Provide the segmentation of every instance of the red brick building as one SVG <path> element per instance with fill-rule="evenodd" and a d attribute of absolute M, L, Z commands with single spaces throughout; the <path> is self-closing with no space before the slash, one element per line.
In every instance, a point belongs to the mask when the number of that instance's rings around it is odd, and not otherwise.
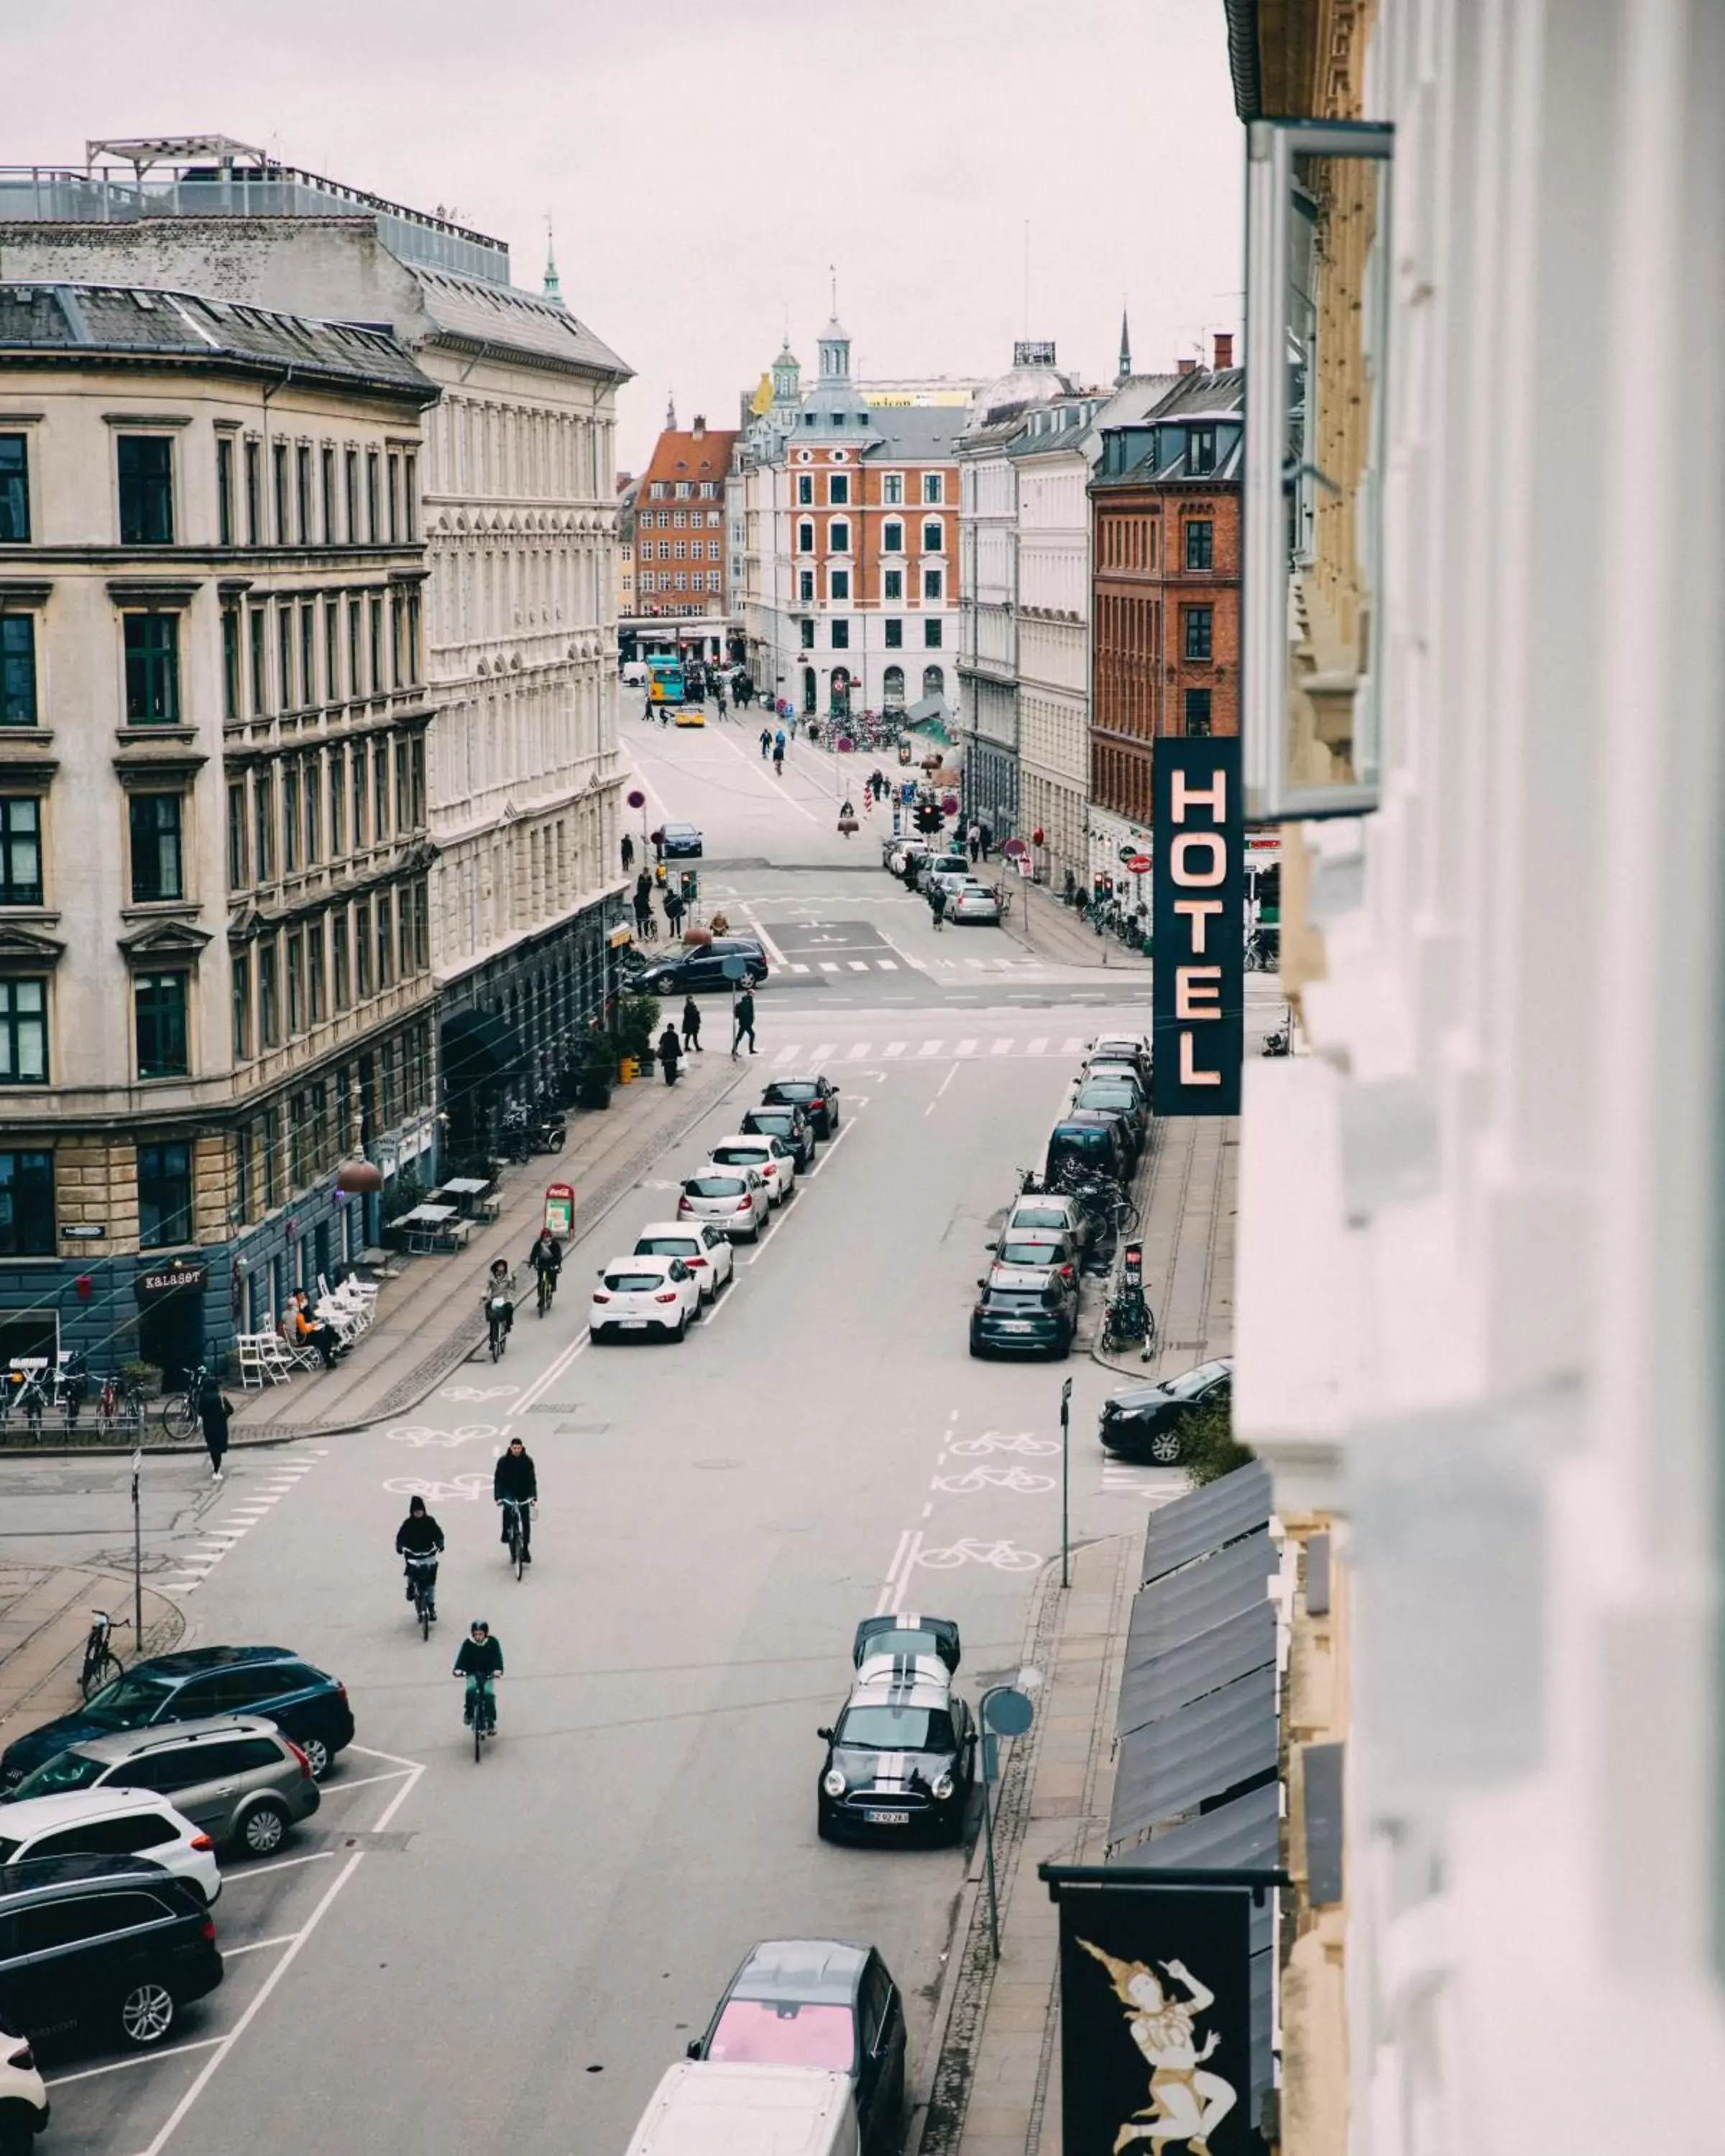
<path fill-rule="evenodd" d="M 1156 737 L 1238 733 L 1240 478 L 1245 376 L 1232 364 L 1232 338 L 1218 336 L 1214 370 L 1186 364 L 1174 386 L 1142 422 L 1103 431 L 1101 456 L 1090 487 L 1092 527 L 1091 794 L 1094 821 L 1102 821 L 1105 858 L 1117 820 L 1122 840 L 1148 827 L 1153 745 Z"/>
<path fill-rule="evenodd" d="M 737 431 L 709 429 L 698 414 L 687 431 L 669 425 L 661 434 L 634 492 L 634 596 L 637 615 L 728 617 L 725 521 L 725 486 Z"/>

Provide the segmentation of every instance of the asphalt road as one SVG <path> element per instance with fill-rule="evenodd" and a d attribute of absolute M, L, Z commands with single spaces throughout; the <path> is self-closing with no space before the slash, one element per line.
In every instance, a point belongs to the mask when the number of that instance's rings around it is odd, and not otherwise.
<path fill-rule="evenodd" d="M 54 2061 L 54 2144 L 100 2156 L 297 2156 L 305 2147 L 411 2148 L 420 2156 L 619 2151 L 655 2078 L 699 2028 L 737 1958 L 760 1937 L 824 1933 L 877 1942 L 904 1988 L 920 2065 L 963 1871 L 959 1852 L 829 1848 L 814 1835 L 815 1729 L 842 1702 L 854 1623 L 877 1608 L 927 1608 L 960 1620 L 967 1687 L 1014 1671 L 1034 1564 L 1059 1549 L 1058 1395 L 1074 1378 L 1074 1537 L 1129 1530 L 1178 1479 L 1167 1471 L 1104 1466 L 1091 1433 L 1110 1378 L 1081 1355 L 1064 1367 L 971 1363 L 965 1323 L 988 1230 L 1047 1127 L 1085 1029 L 1059 1014 L 1007 1008 L 821 1008 L 763 998 L 762 1054 L 707 1122 L 716 1137 L 778 1060 L 819 1058 L 842 1082 L 845 1125 L 713 1312 L 680 1346 L 587 1347 L 581 1316 L 594 1269 L 675 1204 L 670 1166 L 572 1250 L 557 1306 L 544 1322 L 524 1310 L 506 1359 L 464 1366 L 411 1419 L 354 1437 L 240 1456 L 213 1498 L 191 1459 L 149 1463 L 146 1561 L 162 1584 L 182 1583 L 198 1638 L 289 1644 L 347 1683 L 360 1732 L 312 1825 L 270 1866 L 235 1869 L 216 1912 L 230 1973 L 220 1993 L 187 2015 L 175 2051 L 142 2061 L 85 2052 Z M 7 1554 L 75 1559 L 126 1540 L 123 1467 L 0 1462 Z M 438 1634 L 423 1644 L 402 1596 L 393 1537 L 412 1490 L 422 1487 L 449 1537 Z M 511 1430 L 523 1434 L 541 1468 L 537 1561 L 518 1584 L 496 1540 L 490 1461 Z M 495 1748 L 475 1766 L 449 1666 L 467 1619 L 488 1616 L 506 1656 Z M 795 815 L 784 802 L 747 803 L 726 829 L 711 798 L 680 799 L 665 762 L 686 753 L 691 782 L 716 754 L 715 731 L 654 738 L 668 813 L 706 821 L 738 859 Z"/>

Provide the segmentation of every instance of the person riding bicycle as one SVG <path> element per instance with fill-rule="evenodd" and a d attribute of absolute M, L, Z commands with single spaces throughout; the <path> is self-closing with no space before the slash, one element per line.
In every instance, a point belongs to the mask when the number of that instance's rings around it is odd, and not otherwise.
<path fill-rule="evenodd" d="M 467 1691 L 464 1708 L 464 1723 L 471 1727 L 475 1702 L 483 1702 L 484 1727 L 489 1731 L 495 1730 L 496 1717 L 495 1694 L 491 1687 L 495 1677 L 504 1673 L 504 1661 L 500 1641 L 491 1637 L 487 1620 L 474 1620 L 455 1658 L 451 1674 L 467 1679 Z"/>
<path fill-rule="evenodd" d="M 542 1300 L 548 1302 L 556 1290 L 563 1255 L 562 1245 L 547 1226 L 543 1228 L 529 1253 L 526 1262 L 539 1280 Z"/>
<path fill-rule="evenodd" d="M 406 1577 L 406 1599 L 411 1602 L 415 1596 L 414 1559 L 430 1560 L 422 1564 L 430 1619 L 436 1620 L 435 1590 L 438 1571 L 437 1560 L 444 1553 L 444 1533 L 437 1520 L 429 1513 L 424 1497 L 416 1496 L 411 1499 L 408 1515 L 398 1529 L 395 1544 L 397 1553 L 403 1558 Z"/>
<path fill-rule="evenodd" d="M 511 1439 L 506 1450 L 497 1457 L 494 1471 L 494 1502 L 502 1509 L 506 1500 L 515 1500 L 518 1506 L 524 1560 L 531 1563 L 530 1543 L 531 1507 L 537 1498 L 536 1472 L 534 1462 L 519 1435 Z M 501 1540 L 506 1545 L 510 1538 L 510 1517 L 506 1510 L 501 1512 Z"/>
<path fill-rule="evenodd" d="M 506 1337 L 512 1327 L 516 1281 L 506 1260 L 500 1258 L 492 1262 L 482 1299 L 490 1329 L 495 1332 L 500 1327 Z M 493 1306 L 501 1301 L 504 1306 L 500 1313 Z"/>

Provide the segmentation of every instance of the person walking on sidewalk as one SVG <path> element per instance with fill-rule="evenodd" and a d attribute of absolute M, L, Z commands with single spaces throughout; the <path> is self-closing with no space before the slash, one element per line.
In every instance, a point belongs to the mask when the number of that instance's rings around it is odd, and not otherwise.
<path fill-rule="evenodd" d="M 969 825 L 967 834 L 968 849 L 972 864 L 976 864 L 979 859 L 981 849 L 981 832 L 979 824 L 973 820 Z"/>
<path fill-rule="evenodd" d="M 755 1013 L 752 989 L 746 985 L 733 1006 L 734 1031 L 732 1056 L 735 1060 L 742 1040 L 747 1037 L 751 1055 L 757 1053 L 754 1023 Z"/>
<path fill-rule="evenodd" d="M 644 867 L 637 878 L 634 891 L 633 907 L 638 938 L 644 940 L 654 935 L 651 896 L 653 887 L 651 878 Z"/>
<path fill-rule="evenodd" d="M 231 1402 L 224 1397 L 214 1376 L 206 1376 L 198 1397 L 198 1409 L 204 1440 L 209 1454 L 213 1481 L 223 1479 L 223 1459 L 229 1443 L 229 1424 L 234 1410 Z"/>
<path fill-rule="evenodd" d="M 944 887 L 937 880 L 930 887 L 929 901 L 933 927 L 937 932 L 942 929 L 947 905 L 947 896 Z"/>
<path fill-rule="evenodd" d="M 786 753 L 783 733 L 780 732 L 774 741 L 773 750 L 773 764 L 776 778 L 782 778 Z"/>
<path fill-rule="evenodd" d="M 682 1046 L 674 1025 L 667 1021 L 657 1044 L 657 1054 L 662 1066 L 665 1084 L 669 1087 L 675 1083 L 678 1074 L 678 1066 L 682 1053 Z"/>
<path fill-rule="evenodd" d="M 686 996 L 681 1019 L 682 1041 L 685 1053 L 701 1052 L 700 1038 L 701 1026 L 701 1012 L 695 998 L 691 994 Z"/>
<path fill-rule="evenodd" d="M 762 760 L 766 760 L 771 753 L 773 744 L 773 736 L 770 729 L 763 726 L 759 737 L 760 750 Z"/>
<path fill-rule="evenodd" d="M 625 832 L 621 841 L 621 863 L 623 873 L 627 875 L 632 871 L 634 865 L 634 850 L 632 836 Z"/>

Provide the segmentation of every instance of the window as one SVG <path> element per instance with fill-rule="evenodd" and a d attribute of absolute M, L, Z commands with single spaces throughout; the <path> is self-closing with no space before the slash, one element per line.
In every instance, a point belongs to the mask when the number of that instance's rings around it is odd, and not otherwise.
<path fill-rule="evenodd" d="M 374 839 L 380 841 L 390 835 L 393 829 L 389 789 L 389 754 L 387 739 L 374 737 L 372 746 L 372 778 Z"/>
<path fill-rule="evenodd" d="M 1183 730 L 1188 737 L 1208 737 L 1212 731 L 1211 711 L 1211 691 L 1207 689 L 1188 689 L 1183 692 Z"/>
<path fill-rule="evenodd" d="M 308 926 L 306 932 L 308 1022 L 312 1024 L 321 1024 L 326 1014 L 326 960 L 323 920 L 321 916 Z"/>
<path fill-rule="evenodd" d="M 927 520 L 923 522 L 922 529 L 922 548 L 925 554 L 942 552 L 944 547 L 944 526 L 939 520 Z"/>
<path fill-rule="evenodd" d="M 225 547 L 234 545 L 234 476 L 233 438 L 225 433 L 218 434 L 216 444 L 218 510 L 218 542 Z"/>
<path fill-rule="evenodd" d="M 883 599 L 887 602 L 901 603 L 904 597 L 904 573 L 900 569 L 889 569 L 883 572 Z"/>
<path fill-rule="evenodd" d="M 814 548 L 814 525 L 811 520 L 803 520 L 798 522 L 797 528 L 797 550 L 800 552 L 812 552 Z"/>
<path fill-rule="evenodd" d="M 843 473 L 833 473 L 829 475 L 828 499 L 829 506 L 847 506 L 850 501 L 849 475 Z"/>
<path fill-rule="evenodd" d="M 243 781 L 230 783 L 228 788 L 228 875 L 230 891 L 239 891 L 247 886 L 245 786 Z"/>
<path fill-rule="evenodd" d="M 280 1045 L 280 1036 L 277 944 L 272 937 L 259 940 L 257 947 L 259 1030 L 262 1046 L 266 1049 Z"/>
<path fill-rule="evenodd" d="M 691 494 L 691 485 L 686 481 L 675 482 L 675 495 L 678 500 L 688 500 Z"/>
<path fill-rule="evenodd" d="M 377 985 L 380 991 L 390 987 L 393 978 L 393 894 L 387 891 L 378 894 L 375 902 L 377 951 Z"/>
<path fill-rule="evenodd" d="M 1183 655 L 1188 661 L 1207 662 L 1212 659 L 1213 642 L 1213 608 L 1208 606 L 1182 608 L 1183 628 Z"/>
<path fill-rule="evenodd" d="M 904 551 L 904 526 L 901 521 L 894 519 L 885 521 L 881 531 L 881 550 L 883 553 L 900 554 Z"/>
<path fill-rule="evenodd" d="M 888 710 L 902 707 L 905 694 L 905 670 L 901 665 L 895 665 L 887 667 L 884 671 L 882 680 L 883 703 Z"/>
<path fill-rule="evenodd" d="M 284 874 L 292 874 L 300 865 L 300 771 L 296 760 L 285 760 L 281 767 L 282 819 L 282 863 Z"/>
<path fill-rule="evenodd" d="M 254 547 L 259 545 L 262 525 L 260 460 L 260 445 L 256 440 L 247 439 L 244 450 L 247 545 Z"/>
<path fill-rule="evenodd" d="M 799 506 L 813 506 L 814 498 L 814 480 L 812 474 L 799 474 L 797 477 L 797 502 Z"/>
<path fill-rule="evenodd" d="M 1207 520 L 1191 519 L 1184 524 L 1184 558 L 1186 568 L 1189 570 L 1208 570 L 1213 567 L 1213 523 Z"/>
<path fill-rule="evenodd" d="M 833 553 L 844 554 L 850 552 L 851 542 L 850 526 L 847 519 L 833 519 L 829 526 L 829 551 Z"/>
<path fill-rule="evenodd" d="M 348 652 L 347 693 L 350 699 L 357 699 L 363 695 L 362 657 L 362 601 L 353 595 L 347 601 L 347 637 Z"/>
<path fill-rule="evenodd" d="M 850 645 L 850 622 L 841 619 L 834 619 L 831 624 L 831 636 L 832 648 L 836 650 L 847 649 Z"/>
<path fill-rule="evenodd" d="M 0 906 L 39 906 L 43 901 L 40 840 L 41 801 L 34 797 L 0 797 Z"/>
<path fill-rule="evenodd" d="M 939 568 L 924 570 L 922 576 L 922 594 L 925 600 L 937 603 L 942 600 L 943 593 L 943 572 Z"/>
<path fill-rule="evenodd" d="M 262 885 L 274 880 L 275 850 L 274 839 L 274 791 L 272 773 L 267 769 L 258 771 L 254 783 L 254 825 L 255 834 L 254 861 L 257 881 Z"/>
<path fill-rule="evenodd" d="M 134 985 L 137 1047 L 137 1075 L 141 1081 L 186 1075 L 188 1070 L 187 976 L 182 973 L 139 976 Z"/>
<path fill-rule="evenodd" d="M 133 793 L 129 799 L 132 903 L 141 904 L 181 899 L 184 895 L 182 818 L 183 797 L 177 793 Z"/>
<path fill-rule="evenodd" d="M 383 601 L 381 594 L 372 593 L 369 601 L 370 690 L 373 696 L 382 695 L 384 689 L 383 659 Z"/>
<path fill-rule="evenodd" d="M 328 751 L 328 822 L 330 853 L 331 860 L 339 860 L 346 850 L 345 824 L 346 751 L 337 744 Z"/>
<path fill-rule="evenodd" d="M 356 850 L 363 849 L 370 843 L 367 815 L 368 765 L 365 744 L 361 741 L 354 745 L 352 757 L 353 844 Z"/>
<path fill-rule="evenodd" d="M 655 481 L 651 483 L 649 490 L 651 497 L 655 500 L 661 500 L 666 498 L 668 489 L 665 482 Z"/>
<path fill-rule="evenodd" d="M 1194 474 L 1206 474 L 1214 470 L 1216 461 L 1216 430 L 1211 427 L 1192 427 L 1187 434 L 1187 470 Z"/>
<path fill-rule="evenodd" d="M 286 444 L 276 444 L 272 449 L 272 467 L 275 540 L 278 546 L 285 547 L 290 542 L 290 519 L 289 490 L 288 451 Z"/>
<path fill-rule="evenodd" d="M 815 593 L 814 587 L 815 583 L 814 572 L 811 570 L 804 570 L 798 572 L 798 594 L 801 603 L 807 604 L 814 603 Z"/>
<path fill-rule="evenodd" d="M 175 725 L 180 721 L 177 617 L 166 613 L 127 613 L 123 619 L 127 723 L 144 725 Z"/>
<path fill-rule="evenodd" d="M 46 1022 L 47 982 L 41 978 L 0 978 L 0 1084 L 46 1084 L 48 1078 Z"/>
<path fill-rule="evenodd" d="M 688 516 L 685 511 L 679 509 L 674 514 L 671 520 L 674 528 L 681 530 L 687 529 Z"/>
<path fill-rule="evenodd" d="M 34 647 L 34 619 L 31 615 L 22 613 L 0 613 L 0 725 L 34 726 L 38 717 Z"/>
<path fill-rule="evenodd" d="M 336 454 L 333 447 L 325 446 L 321 452 L 321 485 L 322 511 L 322 538 L 326 546 L 336 544 L 339 533 Z"/>
<path fill-rule="evenodd" d="M 927 506 L 937 506 L 943 503 L 943 474 L 934 472 L 923 475 L 922 495 L 922 503 Z"/>
<path fill-rule="evenodd" d="M 190 1145 L 182 1142 L 158 1145 L 138 1145 L 136 1155 L 141 1245 L 146 1248 L 158 1248 L 193 1240 L 193 1190 Z M 201 1753 L 198 1761 L 202 1773 L 205 1763 Z"/>
<path fill-rule="evenodd" d="M 685 540 L 680 539 L 675 542 L 674 551 L 674 557 L 680 561 L 687 559 L 687 543 Z"/>
<path fill-rule="evenodd" d="M 319 701 L 316 690 L 315 611 L 314 603 L 307 602 L 301 604 L 299 610 L 300 642 L 300 686 L 302 703 L 307 706 L 315 706 Z"/>
<path fill-rule="evenodd" d="M 941 667 L 931 665 L 926 667 L 923 676 L 922 692 L 925 697 L 932 696 L 944 696 L 944 676 Z"/>
<path fill-rule="evenodd" d="M 401 480 L 399 455 L 392 450 L 388 455 L 388 534 L 392 545 L 399 542 L 401 530 L 400 511 Z"/>
<path fill-rule="evenodd" d="M 710 593 L 721 593 L 723 589 L 723 578 L 721 571 L 710 570 L 707 573 L 707 588 Z"/>
<path fill-rule="evenodd" d="M 52 1152 L 43 1151 L 0 1151 L 0 1257 L 54 1255 L 56 1247 Z"/>
<path fill-rule="evenodd" d="M 224 721 L 234 721 L 241 718 L 241 671 L 239 618 L 235 609 L 224 608 L 222 616 L 222 654 Z"/>
<path fill-rule="evenodd" d="M 297 448 L 295 459 L 297 536 L 299 542 L 302 547 L 313 543 L 315 534 L 312 501 L 312 453 L 309 445 L 301 444 Z"/>
<path fill-rule="evenodd" d="M 418 535 L 417 512 L 417 456 L 410 452 L 403 459 L 403 513 L 405 536 L 409 542 L 416 542 Z"/>
<path fill-rule="evenodd" d="M 367 519 L 366 536 L 369 544 L 377 545 L 380 536 L 380 474 L 378 453 L 374 449 L 366 453 L 366 501 Z"/>
<path fill-rule="evenodd" d="M 251 708 L 253 716 L 262 716 L 268 712 L 270 706 L 268 670 L 266 616 L 263 608 L 259 607 L 250 609 L 249 624 L 251 683 Z"/>
<path fill-rule="evenodd" d="M 356 985 L 358 997 L 362 1000 L 372 993 L 371 957 L 371 907 L 369 901 L 361 898 L 353 907 Z"/>
<path fill-rule="evenodd" d="M 836 569 L 829 572 L 830 597 L 833 601 L 848 603 L 850 597 L 850 574 L 848 570 Z"/>
<path fill-rule="evenodd" d="M 293 709 L 299 701 L 295 692 L 293 627 L 293 610 L 290 603 L 278 603 L 276 612 L 278 675 L 277 679 L 280 708 L 285 711 Z"/>
<path fill-rule="evenodd" d="M 903 624 L 901 619 L 889 617 L 885 623 L 885 644 L 887 649 L 895 649 L 903 648 Z"/>
<path fill-rule="evenodd" d="M 883 475 L 881 485 L 881 498 L 883 504 L 891 506 L 901 506 L 904 500 L 904 487 L 903 475 L 896 472 Z"/>
<path fill-rule="evenodd" d="M 321 809 L 318 759 L 314 754 L 306 759 L 302 791 L 304 820 L 304 859 L 308 867 L 316 864 L 321 857 Z"/>
<path fill-rule="evenodd" d="M 286 1007 L 286 1029 L 290 1040 L 302 1031 L 304 1024 L 304 952 L 302 934 L 297 930 L 288 934 L 285 942 Z M 290 1141 L 300 1127 L 297 1119 L 290 1117 Z"/>
<path fill-rule="evenodd" d="M 347 908 L 341 906 L 331 909 L 330 918 L 335 1009 L 346 1010 L 351 1004 L 350 945 Z"/>
<path fill-rule="evenodd" d="M 250 968 L 249 957 L 243 953 L 234 957 L 231 963 L 232 1054 L 237 1061 L 249 1059 L 251 1052 Z"/>
<path fill-rule="evenodd" d="M 923 625 L 925 648 L 936 649 L 942 648 L 943 624 L 940 619 L 930 619 L 924 621 Z"/>
<path fill-rule="evenodd" d="M 116 438 L 121 540 L 123 545 L 167 545 L 173 542 L 172 439 L 162 436 L 121 435 Z"/>
<path fill-rule="evenodd" d="M 349 447 L 344 453 L 344 487 L 346 500 L 346 538 L 349 545 L 357 545 L 361 539 L 360 495 L 360 460 L 358 449 Z"/>
<path fill-rule="evenodd" d="M 805 650 L 813 649 L 814 645 L 814 623 L 809 619 L 803 619 L 799 624 L 800 647 Z"/>
<path fill-rule="evenodd" d="M 0 434 L 0 544 L 28 544 L 31 536 L 26 438 L 21 434 Z"/>
<path fill-rule="evenodd" d="M 326 595 L 322 603 L 324 631 L 325 696 L 326 701 L 332 704 L 341 701 L 341 665 L 340 601 Z"/>

